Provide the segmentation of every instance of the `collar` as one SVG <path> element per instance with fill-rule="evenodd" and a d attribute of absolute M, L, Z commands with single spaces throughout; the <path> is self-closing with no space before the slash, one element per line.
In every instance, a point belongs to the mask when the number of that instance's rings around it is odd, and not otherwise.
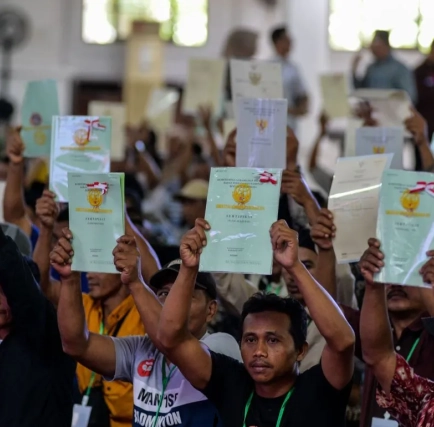
<path fill-rule="evenodd" d="M 129 296 L 126 298 L 110 313 L 104 326 L 106 332 L 110 332 L 114 328 L 118 321 L 124 317 L 130 310 L 134 308 L 134 301 L 131 295 L 127 295 Z M 94 307 L 98 312 L 99 318 L 101 322 L 103 319 L 103 314 L 102 305 L 100 301 L 95 301 Z"/>
<path fill-rule="evenodd" d="M 424 312 L 414 321 L 407 327 L 403 330 L 408 330 L 412 332 L 419 332 L 423 330 L 424 329 L 423 318 L 430 317 L 428 313 L 426 312 Z"/>

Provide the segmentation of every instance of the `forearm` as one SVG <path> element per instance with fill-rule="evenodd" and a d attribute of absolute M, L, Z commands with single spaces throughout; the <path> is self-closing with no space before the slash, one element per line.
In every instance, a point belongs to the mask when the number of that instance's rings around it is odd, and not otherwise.
<path fill-rule="evenodd" d="M 354 344 L 354 333 L 337 305 L 332 298 L 313 278 L 304 266 L 299 261 L 292 269 L 288 270 L 293 277 L 302 295 L 311 317 L 330 349 L 336 352 L 345 351 Z"/>
<path fill-rule="evenodd" d="M 20 164 L 9 163 L 6 184 L 3 202 L 3 206 L 4 218 L 6 222 L 14 223 L 15 224 L 21 220 L 26 216 L 23 192 L 24 176 L 24 165 L 22 161 Z"/>
<path fill-rule="evenodd" d="M 429 143 L 426 139 L 423 142 L 417 145 L 417 148 L 419 152 L 421 158 L 422 166 L 422 170 L 430 172 L 434 172 L 434 157 L 431 151 Z"/>
<path fill-rule="evenodd" d="M 179 273 L 173 287 L 172 287 L 161 312 L 158 331 L 158 341 L 167 349 L 174 347 L 187 336 L 189 335 L 188 328 L 188 322 L 192 297 L 198 270 L 184 267 L 182 264 Z"/>
<path fill-rule="evenodd" d="M 138 161 L 139 171 L 142 171 L 146 175 L 149 187 L 152 189 L 156 187 L 159 183 L 161 178 L 161 172 L 156 164 L 151 164 L 151 162 L 154 163 L 153 160 L 149 159 L 145 154 L 138 153 Z"/>
<path fill-rule="evenodd" d="M 215 142 L 214 136 L 211 130 L 212 129 L 207 128 L 206 131 L 206 137 L 208 141 L 210 147 L 210 151 L 211 157 L 213 160 L 215 166 L 220 166 L 221 164 L 221 160 L 219 151 Z"/>
<path fill-rule="evenodd" d="M 313 148 L 310 155 L 309 164 L 309 171 L 310 171 L 315 168 L 317 164 L 317 160 L 320 144 L 320 143 L 322 139 L 322 135 L 319 135 L 315 141 L 313 145 Z"/>
<path fill-rule="evenodd" d="M 316 221 L 320 211 L 320 207 L 314 196 L 309 192 L 309 198 L 303 204 L 304 209 L 310 225 L 312 226 L 314 225 Z"/>
<path fill-rule="evenodd" d="M 363 355 L 364 360 L 368 365 L 373 366 L 378 365 L 381 361 L 393 356 L 394 351 L 392 337 L 388 317 L 385 289 L 384 285 L 368 285 L 366 288 L 361 312 L 360 325 L 360 332 Z"/>
<path fill-rule="evenodd" d="M 80 278 L 79 273 L 73 273 L 69 279 L 65 280 L 61 280 L 60 291 L 57 313 L 59 330 L 61 335 L 62 343 L 65 353 L 77 358 L 83 355 L 86 351 L 89 340 L 89 332 L 86 324 L 82 296 Z"/>
<path fill-rule="evenodd" d="M 337 289 L 336 282 L 337 284 L 336 271 L 336 259 L 335 254 L 333 249 L 325 250 L 319 249 L 317 265 L 316 269 L 317 273 L 315 278 L 323 287 L 336 302 L 337 295 Z"/>

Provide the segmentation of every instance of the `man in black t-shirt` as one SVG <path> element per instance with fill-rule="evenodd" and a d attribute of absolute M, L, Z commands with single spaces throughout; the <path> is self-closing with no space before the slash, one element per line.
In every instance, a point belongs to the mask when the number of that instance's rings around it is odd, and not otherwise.
<path fill-rule="evenodd" d="M 276 261 L 293 276 L 313 320 L 326 341 L 320 364 L 299 375 L 298 365 L 307 352 L 306 336 L 307 322 L 305 310 L 297 301 L 270 294 L 256 294 L 245 303 L 242 315 L 243 326 L 241 346 L 243 364 L 223 355 L 212 352 L 191 335 L 188 330 L 189 313 L 201 252 L 206 243 L 205 230 L 211 230 L 210 225 L 204 219 L 198 219 L 194 229 L 187 233 L 182 240 L 180 249 L 182 265 L 177 278 L 167 298 L 160 317 L 158 337 L 163 352 L 181 371 L 191 384 L 204 393 L 217 407 L 226 427 L 299 427 L 303 426 L 328 427 L 340 427 L 345 425 L 345 413 L 353 371 L 354 334 L 338 307 L 325 291 L 313 278 L 298 258 L 298 234 L 289 228 L 284 220 L 274 223 L 270 231 L 271 243 Z"/>

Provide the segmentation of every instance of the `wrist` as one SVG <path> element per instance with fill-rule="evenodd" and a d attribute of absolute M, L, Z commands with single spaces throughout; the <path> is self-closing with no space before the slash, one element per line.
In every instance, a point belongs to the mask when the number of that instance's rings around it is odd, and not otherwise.
<path fill-rule="evenodd" d="M 78 284 L 81 288 L 81 281 L 80 274 L 81 273 L 73 271 L 75 272 L 71 272 L 71 274 L 67 276 L 64 276 L 60 275 L 60 280 L 62 284 L 69 285 L 76 285 Z"/>
<path fill-rule="evenodd" d="M 294 277 L 296 277 L 298 276 L 305 271 L 305 268 L 302 262 L 298 259 L 289 267 L 285 267 L 288 272 Z"/>
<path fill-rule="evenodd" d="M 54 224 L 53 225 L 49 225 L 42 223 L 41 222 L 40 230 L 40 234 L 46 236 L 51 236 L 53 232 Z"/>

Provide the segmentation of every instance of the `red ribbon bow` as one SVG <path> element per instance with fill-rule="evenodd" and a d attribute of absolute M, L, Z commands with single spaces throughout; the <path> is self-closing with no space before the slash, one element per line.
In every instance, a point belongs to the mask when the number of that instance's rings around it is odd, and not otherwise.
<path fill-rule="evenodd" d="M 90 141 L 91 132 L 92 128 L 98 129 L 101 130 L 105 130 L 106 128 L 106 126 L 99 123 L 99 118 L 93 120 L 87 119 L 84 121 L 85 123 L 88 127 L 87 140 Z"/>
<path fill-rule="evenodd" d="M 411 193 L 418 193 L 424 191 L 425 191 L 429 194 L 434 197 L 434 182 L 431 182 L 419 181 L 414 188 L 409 191 Z"/>
<path fill-rule="evenodd" d="M 99 189 L 101 190 L 102 195 L 106 194 L 108 190 L 108 185 L 107 183 L 95 182 L 91 184 L 87 184 L 87 186 L 88 188 Z"/>
<path fill-rule="evenodd" d="M 260 174 L 260 176 L 259 181 L 262 183 L 270 183 L 274 185 L 277 185 L 277 181 L 274 177 L 273 174 L 265 171 L 264 172 Z"/>

